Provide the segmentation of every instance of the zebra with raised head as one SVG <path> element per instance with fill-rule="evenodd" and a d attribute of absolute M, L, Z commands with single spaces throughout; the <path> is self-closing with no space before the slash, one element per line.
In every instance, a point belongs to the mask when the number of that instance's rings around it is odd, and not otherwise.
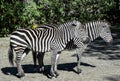
<path fill-rule="evenodd" d="M 90 42 L 91 41 L 93 41 L 99 37 L 103 38 L 104 41 L 110 43 L 111 43 L 113 39 L 111 34 L 110 27 L 109 23 L 104 21 L 91 21 L 93 22 L 89 22 L 84 24 L 84 28 L 85 28 L 89 38 L 90 38 L 90 41 L 85 43 L 80 41 L 81 42 L 77 42 L 77 40 L 73 38 L 66 46 L 68 48 L 72 48 L 73 45 L 76 45 L 77 49 L 77 54 L 78 52 L 77 59 L 78 63 L 77 68 L 77 73 L 80 73 L 81 71 L 80 66 L 81 60 L 81 56 L 84 50 L 88 45 Z M 38 60 L 43 63 L 43 59 L 40 54 L 39 53 Z M 43 64 L 39 64 L 40 67 L 45 67 L 41 65 Z M 45 53 L 41 54 L 44 55 L 44 54 Z M 39 58 L 41 57 L 42 59 Z M 79 46 L 79 50 L 78 48 Z"/>
<path fill-rule="evenodd" d="M 18 76 L 21 77 L 25 76 L 24 72 L 21 65 L 21 60 L 27 55 L 30 50 L 32 50 L 33 54 L 38 54 L 42 52 L 43 53 L 48 51 L 52 51 L 51 62 L 51 68 L 50 73 L 52 77 L 54 77 L 58 76 L 57 69 L 57 60 L 59 55 L 58 52 L 62 51 L 66 46 L 67 42 L 68 42 L 72 39 L 78 39 L 75 41 L 87 41 L 85 40 L 89 38 L 88 37 L 85 30 L 80 22 L 76 21 L 71 21 L 73 22 L 68 22 L 61 25 L 57 28 L 58 27 L 50 26 L 49 28 L 49 24 L 47 27 L 46 25 L 40 28 L 34 29 L 20 29 L 13 32 L 10 37 L 10 46 L 8 54 L 9 56 L 9 61 L 12 65 L 13 63 L 13 49 L 16 53 L 16 63 L 18 72 Z"/>

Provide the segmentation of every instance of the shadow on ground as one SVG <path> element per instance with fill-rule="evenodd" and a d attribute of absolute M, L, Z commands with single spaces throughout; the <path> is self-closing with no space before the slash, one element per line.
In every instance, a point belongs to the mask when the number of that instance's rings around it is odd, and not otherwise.
<path fill-rule="evenodd" d="M 72 68 L 76 67 L 77 64 L 74 62 L 72 63 L 70 63 L 58 64 L 58 70 L 68 71 L 72 71 L 76 73 L 78 73 Z M 6 67 L 1 69 L 2 73 L 4 73 L 6 75 L 13 75 L 17 77 L 19 77 L 15 74 L 17 74 L 17 68 L 15 67 Z M 39 70 L 39 68 L 35 69 L 33 65 L 24 65 L 22 66 L 25 73 L 40 73 Z M 43 74 L 48 77 L 48 76 L 50 72 L 50 65 L 45 65 L 45 72 Z M 97 67 L 95 66 L 90 64 L 84 63 L 80 64 L 83 66 L 91 67 L 95 68 L 93 67 Z M 37 67 L 38 67 L 38 66 L 37 65 Z"/>
<path fill-rule="evenodd" d="M 103 78 L 109 81 L 120 81 L 120 75 L 112 75 L 114 76 L 105 77 Z"/>
<path fill-rule="evenodd" d="M 96 41 L 91 42 L 91 43 L 88 47 L 83 54 L 83 56 L 98 56 L 98 59 L 107 60 L 120 60 L 120 31 L 118 31 L 114 30 L 112 33 L 113 38 L 113 42 L 111 46 L 109 46 L 101 39 L 100 38 L 95 40 Z M 75 56 L 74 54 L 73 56 Z"/>
<path fill-rule="evenodd" d="M 113 34 L 113 42 L 111 46 L 107 46 L 107 44 L 101 39 L 96 40 L 89 45 L 87 50 L 85 52 L 86 55 L 91 56 L 98 56 L 99 59 L 108 60 L 120 60 L 120 33 L 118 32 L 114 33 Z"/>

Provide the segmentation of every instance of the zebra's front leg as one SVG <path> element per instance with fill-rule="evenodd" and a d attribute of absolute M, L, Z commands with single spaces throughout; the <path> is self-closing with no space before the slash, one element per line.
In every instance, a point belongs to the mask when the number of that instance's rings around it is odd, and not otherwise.
<path fill-rule="evenodd" d="M 41 53 L 43 52 L 39 53 L 38 52 L 37 59 L 38 57 L 39 68 L 40 72 L 44 72 L 44 61 L 43 63 L 44 55 L 46 53 Z"/>
<path fill-rule="evenodd" d="M 79 48 L 81 49 L 77 49 L 77 55 L 78 53 L 77 58 L 77 73 L 80 74 L 82 70 L 81 69 L 81 60 L 82 54 L 84 50 L 83 48 Z"/>
<path fill-rule="evenodd" d="M 57 78 L 56 77 L 60 75 L 58 74 L 57 69 L 57 65 L 59 56 L 58 52 L 53 51 L 53 55 L 51 57 L 51 68 L 50 72 L 51 78 L 53 77 Z"/>

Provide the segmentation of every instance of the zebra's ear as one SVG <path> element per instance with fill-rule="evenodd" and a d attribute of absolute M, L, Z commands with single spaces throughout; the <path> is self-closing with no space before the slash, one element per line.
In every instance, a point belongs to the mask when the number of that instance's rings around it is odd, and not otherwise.
<path fill-rule="evenodd" d="M 77 26 L 77 21 L 75 19 L 72 24 L 72 26 Z"/>
<path fill-rule="evenodd" d="M 75 26 L 77 27 L 75 28 L 79 28 L 82 24 L 78 21 L 74 20 L 72 25 Z"/>
<path fill-rule="evenodd" d="M 78 33 L 79 35 L 79 31 L 82 27 L 82 25 L 79 21 L 75 21 L 76 26 L 75 29 L 75 36 L 78 37 L 79 36 Z"/>

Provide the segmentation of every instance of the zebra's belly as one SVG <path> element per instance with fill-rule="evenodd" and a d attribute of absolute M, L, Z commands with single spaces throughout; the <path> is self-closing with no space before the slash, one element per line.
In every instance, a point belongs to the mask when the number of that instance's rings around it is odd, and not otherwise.
<path fill-rule="evenodd" d="M 34 46 L 32 49 L 33 51 L 38 52 L 46 52 L 50 51 L 50 46 L 46 46 L 40 45 L 41 46 L 37 45 L 39 46 Z"/>

